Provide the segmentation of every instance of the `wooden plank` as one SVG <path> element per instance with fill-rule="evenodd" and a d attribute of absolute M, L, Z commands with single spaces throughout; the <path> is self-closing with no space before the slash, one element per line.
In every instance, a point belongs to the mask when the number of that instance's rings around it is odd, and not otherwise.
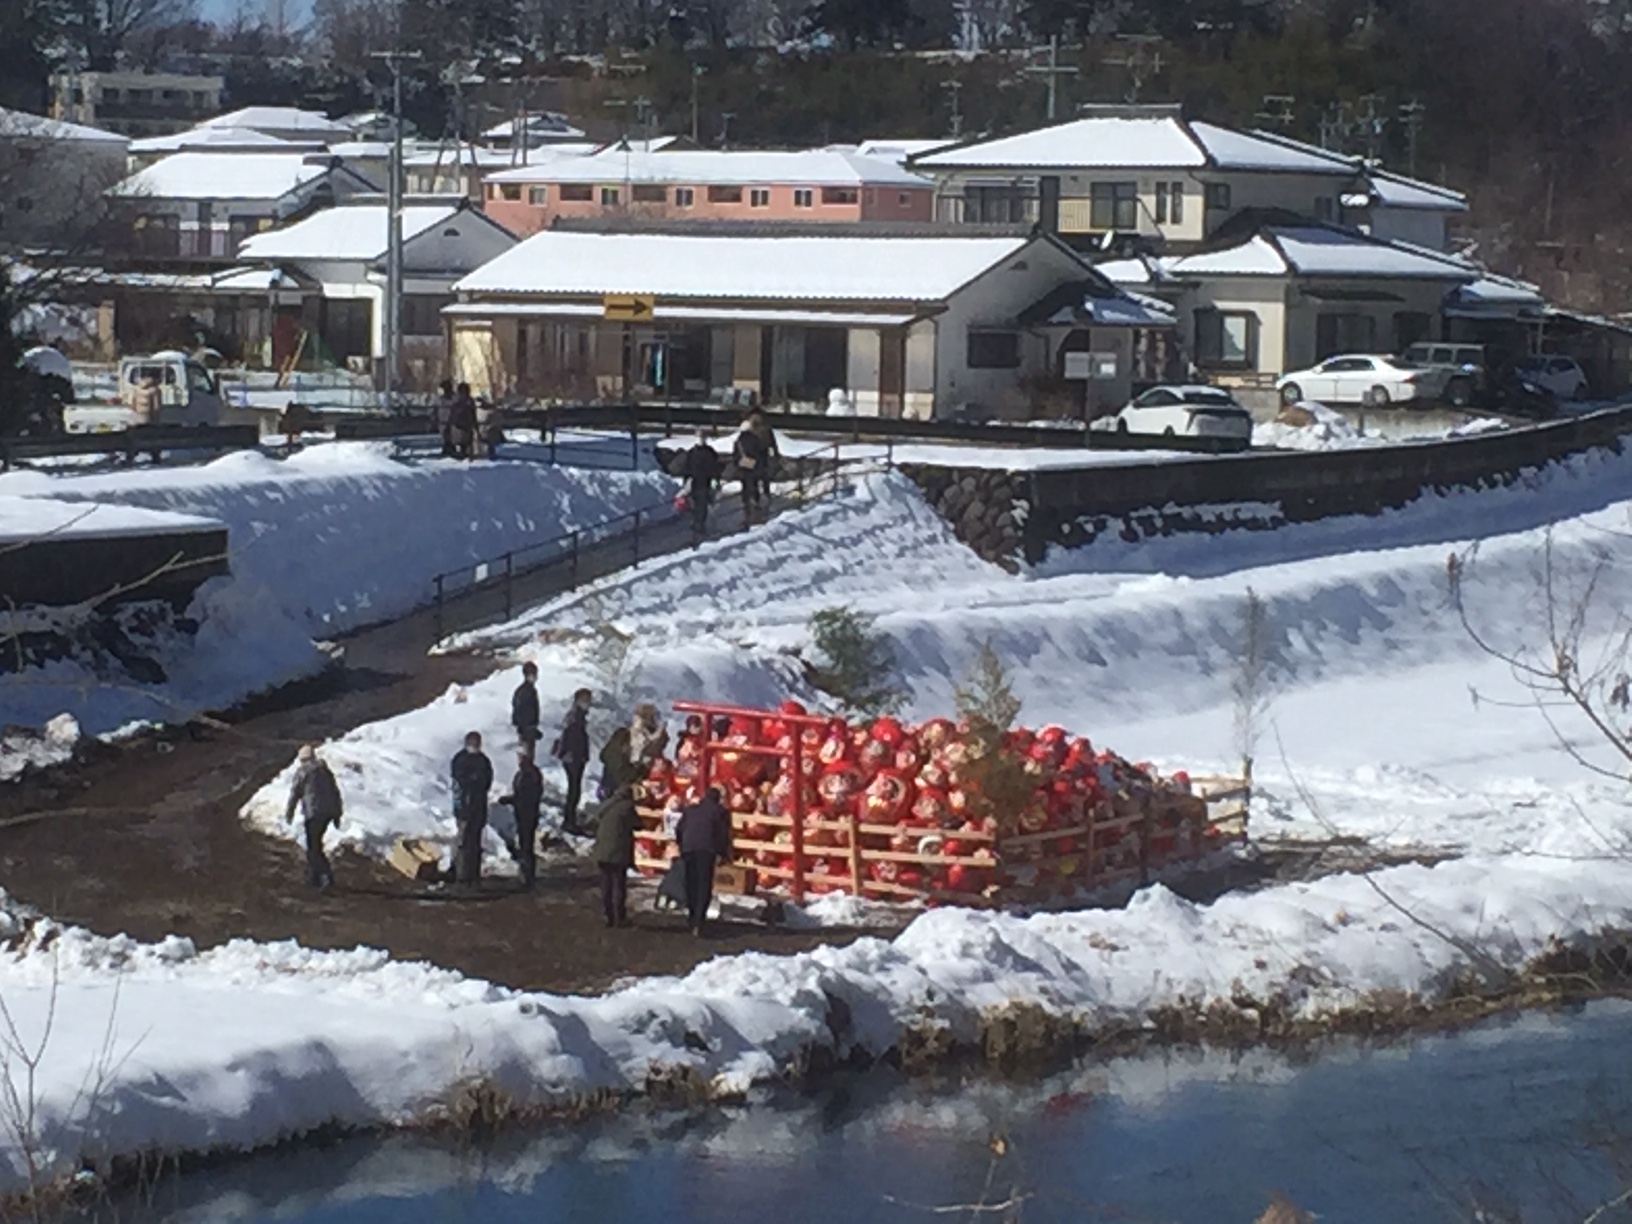
<path fill-rule="evenodd" d="M 996 858 L 981 858 L 966 856 L 952 857 L 948 856 L 868 849 L 864 848 L 861 852 L 861 857 L 867 861 L 890 862 L 946 866 L 954 865 L 988 867 L 996 870 L 1002 865 Z"/>
<path fill-rule="evenodd" d="M 1091 834 L 1093 826 L 1073 826 L 1065 828 L 1004 838 L 998 845 L 999 852 L 1011 847 L 1023 847 L 1042 843 L 1060 838 L 1083 836 Z"/>

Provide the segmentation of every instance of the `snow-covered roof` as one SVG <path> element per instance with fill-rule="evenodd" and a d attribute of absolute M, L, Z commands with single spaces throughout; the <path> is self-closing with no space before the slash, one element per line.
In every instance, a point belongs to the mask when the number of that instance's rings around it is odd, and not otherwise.
<path fill-rule="evenodd" d="M 523 131 L 528 137 L 546 137 L 570 140 L 581 139 L 586 135 L 584 131 L 572 125 L 565 115 L 545 112 L 527 115 L 521 126 Z M 507 120 L 491 127 L 482 133 L 485 139 L 508 139 L 513 136 L 518 125 L 516 120 Z"/>
<path fill-rule="evenodd" d="M 1213 164 L 1222 169 L 1276 171 L 1288 173 L 1342 174 L 1353 170 L 1356 163 L 1352 158 L 1262 132 L 1242 132 L 1199 121 L 1192 121 L 1187 125 L 1208 155 Z"/>
<path fill-rule="evenodd" d="M 772 151 L 706 151 L 684 150 L 641 153 L 614 146 L 589 157 L 558 158 L 540 163 L 504 170 L 489 176 L 490 182 L 607 183 L 670 183 L 703 185 L 788 184 L 819 186 L 844 186 L 931 187 L 929 180 L 905 170 L 892 161 L 832 150 Z"/>
<path fill-rule="evenodd" d="M 1474 281 L 1482 275 L 1477 268 L 1454 258 L 1405 244 L 1386 241 L 1335 226 L 1265 226 L 1237 245 L 1160 261 L 1164 272 L 1174 277 L 1233 275 L 1294 275 L 1312 277 L 1351 277 Z"/>
<path fill-rule="evenodd" d="M 1544 311 L 1547 304 L 1538 287 L 1512 278 L 1487 273 L 1478 280 L 1458 287 L 1446 296 L 1445 311 L 1454 315 L 1480 317 L 1486 316 L 1507 317 Z"/>
<path fill-rule="evenodd" d="M 275 132 L 296 132 L 320 138 L 331 136 L 344 137 L 349 130 L 323 113 L 289 107 L 251 106 L 211 118 L 200 125 L 205 127 L 242 128 Z"/>
<path fill-rule="evenodd" d="M 439 164 L 451 171 L 456 165 L 468 169 L 474 164 L 478 170 L 517 168 L 518 158 L 524 156 L 528 165 L 541 165 L 560 158 L 592 155 L 600 146 L 589 143 L 562 143 L 543 146 L 522 152 L 478 146 L 466 146 L 459 148 L 425 149 L 405 157 L 404 165 L 414 168 L 434 167 Z"/>
<path fill-rule="evenodd" d="M 276 200 L 331 172 L 331 167 L 320 160 L 311 162 L 305 152 L 249 153 L 185 152 L 171 154 L 113 187 L 112 194 L 160 199 L 209 199 Z"/>
<path fill-rule="evenodd" d="M 882 158 L 901 163 L 911 157 L 920 156 L 947 147 L 954 142 L 944 139 L 883 139 L 865 141 L 854 147 L 854 151 L 864 157 Z"/>
<path fill-rule="evenodd" d="M 1155 271 L 1150 263 L 1140 258 L 1125 258 L 1097 262 L 1092 265 L 1094 269 L 1113 283 L 1119 285 L 1150 285 L 1157 279 Z"/>
<path fill-rule="evenodd" d="M 0 545 L 34 541 L 47 537 L 54 539 L 109 538 L 225 530 L 223 522 L 200 516 L 119 504 L 31 497 L 0 496 Z"/>
<path fill-rule="evenodd" d="M 942 150 L 911 159 L 915 168 L 934 170 L 972 168 L 1058 169 L 1108 167 L 1125 168 L 1201 168 L 1208 163 L 1205 151 L 1175 117 L 1122 117 L 1094 116 L 999 139 Z"/>
<path fill-rule="evenodd" d="M 137 140 L 131 143 L 130 152 L 137 154 L 164 153 L 184 151 L 273 150 L 293 151 L 298 148 L 305 149 L 305 145 L 295 145 L 284 139 L 247 128 L 199 126 L 185 131 Z M 313 141 L 310 147 L 320 149 L 324 144 L 320 141 Z"/>
<path fill-rule="evenodd" d="M 129 137 L 87 126 L 0 107 L 0 138 L 27 138 L 56 141 L 78 141 L 129 146 Z"/>
<path fill-rule="evenodd" d="M 246 292 L 264 292 L 286 287 L 294 287 L 296 282 L 280 270 L 268 268 L 233 268 L 221 273 L 215 274 L 210 278 L 210 289 L 223 293 Z"/>
<path fill-rule="evenodd" d="M 281 261 L 375 261 L 385 253 L 388 243 L 388 209 L 384 204 L 347 204 L 325 209 L 293 225 L 252 236 L 241 245 L 239 254 L 242 259 L 270 262 Z M 456 205 L 409 205 L 402 210 L 402 230 L 404 242 L 457 215 L 461 211 Z"/>
<path fill-rule="evenodd" d="M 1372 170 L 1368 177 L 1370 194 L 1377 204 L 1387 208 L 1416 209 L 1431 211 L 1464 212 L 1468 209 L 1465 195 L 1451 189 L 1379 170 Z"/>
<path fill-rule="evenodd" d="M 836 234 L 823 237 L 690 235 L 650 233 L 601 234 L 545 230 L 462 279 L 454 288 L 462 293 L 555 295 L 648 294 L 681 299 L 782 300 L 837 302 L 941 302 L 982 273 L 1040 240 L 1009 237 L 885 237 Z"/>

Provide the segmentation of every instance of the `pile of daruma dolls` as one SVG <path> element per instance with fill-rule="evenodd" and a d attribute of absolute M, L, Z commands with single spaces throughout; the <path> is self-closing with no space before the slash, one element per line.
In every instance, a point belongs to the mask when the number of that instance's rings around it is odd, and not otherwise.
<path fill-rule="evenodd" d="M 1163 778 L 1056 726 L 1002 732 L 1003 798 L 988 800 L 981 782 L 995 780 L 991 756 L 979 757 L 967 728 L 941 717 L 913 726 L 887 716 L 860 723 L 808 714 L 791 700 L 772 712 L 690 713 L 671 758 L 657 759 L 638 791 L 644 823 L 637 837 L 637 865 L 648 873 L 661 871 L 675 852 L 671 832 L 680 808 L 697 800 L 706 784 L 718 787 L 733 816 L 733 863 L 748 892 L 763 886 L 794 894 L 843 892 L 880 899 L 984 904 L 1060 898 L 1202 857 L 1217 849 L 1223 838 L 1209 822 L 1208 807 L 1182 771 Z"/>

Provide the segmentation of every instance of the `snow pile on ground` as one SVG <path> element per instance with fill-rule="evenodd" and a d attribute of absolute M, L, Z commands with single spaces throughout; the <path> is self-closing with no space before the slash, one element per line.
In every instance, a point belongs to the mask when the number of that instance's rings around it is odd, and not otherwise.
<path fill-rule="evenodd" d="M 307 448 L 281 462 L 256 451 L 239 452 L 197 467 L 163 467 L 99 475 L 51 477 L 23 472 L 0 476 L 0 493 L 103 502 L 196 514 L 228 524 L 234 575 L 317 634 L 332 634 L 397 617 L 428 601 L 436 574 L 472 565 L 648 505 L 668 505 L 676 485 L 662 474 L 582 470 L 521 463 L 430 461 L 410 466 L 390 459 L 386 443 L 330 443 Z"/>
<path fill-rule="evenodd" d="M 9 780 L 30 769 L 41 769 L 70 759 L 81 737 L 80 727 L 72 716 L 64 714 L 51 719 L 40 730 L 14 725 L 0 726 L 0 780 Z"/>
<path fill-rule="evenodd" d="M 1254 424 L 1253 446 L 1295 450 L 1333 450 L 1384 444 L 1386 440 L 1375 435 L 1367 435 L 1345 415 L 1319 403 L 1303 402 L 1284 410 L 1276 420 Z"/>
<path fill-rule="evenodd" d="M 140 684 L 114 664 L 95 666 L 80 653 L 0 678 L 0 698 L 8 721 L 35 725 L 68 710 L 94 735 L 138 721 L 181 721 L 316 671 L 328 660 L 311 642 L 408 613 L 432 598 L 434 577 L 650 505 L 668 506 L 674 484 L 662 474 L 595 471 L 501 462 L 401 464 L 377 444 L 332 443 L 309 448 L 282 462 L 257 452 L 240 452 L 198 467 L 147 468 L 96 475 L 50 476 L 32 471 L 0 475 L 0 537 L 12 520 L 63 530 L 140 529 L 149 518 L 163 524 L 209 518 L 228 525 L 233 577 L 205 584 L 186 613 L 198 632 L 164 634 L 141 645 L 169 676 L 165 684 Z"/>

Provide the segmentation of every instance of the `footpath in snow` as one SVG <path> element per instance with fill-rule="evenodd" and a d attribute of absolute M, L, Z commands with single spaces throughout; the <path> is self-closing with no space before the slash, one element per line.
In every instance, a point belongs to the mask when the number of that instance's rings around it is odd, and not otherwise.
<path fill-rule="evenodd" d="M 325 443 L 279 461 L 257 452 L 240 452 L 197 467 L 157 467 L 94 475 L 49 475 L 27 471 L 0 475 L 0 501 L 12 511 L 4 521 L 55 521 L 79 511 L 87 525 L 122 514 L 139 522 L 141 512 L 215 520 L 228 526 L 232 576 L 205 584 L 186 614 L 199 623 L 196 635 L 172 634 L 151 644 L 169 679 L 162 686 L 135 683 L 112 660 L 95 669 L 76 657 L 0 676 L 0 722 L 38 726 L 59 713 L 71 713 L 88 734 L 106 733 L 135 721 L 177 721 L 316 671 L 327 661 L 312 642 L 399 617 L 429 600 L 434 576 L 648 506 L 668 505 L 676 485 L 661 473 L 601 471 L 512 462 L 397 462 L 377 443 Z"/>
<path fill-rule="evenodd" d="M 899 936 L 787 956 L 751 954 L 715 959 L 681 979 L 646 979 L 596 998 L 526 995 L 364 949 L 342 954 L 239 942 L 201 953 L 180 939 L 152 947 L 36 924 L 0 963 L 0 993 L 26 1036 L 43 1031 L 55 991 L 57 1017 L 38 1080 L 47 1169 L 70 1170 L 79 1152 L 253 1146 L 327 1122 L 394 1125 L 433 1117 L 474 1083 L 491 1084 L 523 1107 L 567 1102 L 599 1089 L 639 1092 L 679 1071 L 728 1096 L 783 1074 L 814 1049 L 879 1054 L 929 1028 L 971 1042 L 995 1013 L 1035 1005 L 1087 1031 L 1147 1029 L 1160 1017 L 1275 1014 L 1303 1021 L 1445 997 L 1472 979 L 1494 988 L 1556 948 L 1627 930 L 1632 919 L 1632 814 L 1623 786 L 1590 779 L 1559 746 L 1509 674 L 1470 645 L 1446 596 L 1447 557 L 1481 541 L 1468 599 L 1487 632 L 1508 644 L 1532 640 L 1539 613 L 1538 559 L 1548 541 L 1560 573 L 1598 572 L 1602 597 L 1616 608 L 1632 597 L 1626 498 L 1632 460 L 1590 455 L 1506 491 L 1427 498 L 1392 515 L 1251 533 L 1151 541 L 1137 557 L 1118 543 L 1053 557 L 1036 572 L 1012 577 L 971 557 L 901 477 L 869 476 L 855 493 L 613 579 L 470 640 L 541 664 L 547 710 L 582 682 L 628 700 L 700 696 L 759 704 L 800 690 L 788 650 L 805 645 L 809 613 L 842 602 L 875 613 L 900 655 L 916 718 L 941 713 L 985 640 L 1010 664 L 1028 723 L 1058 722 L 1128 755 L 1195 769 L 1230 767 L 1240 619 L 1249 588 L 1262 599 L 1272 631 L 1270 731 L 1260 745 L 1255 837 L 1351 835 L 1453 855 L 1446 861 L 1274 886 L 1197 905 L 1152 885 L 1123 909 L 1026 915 L 929 910 Z M 503 673 L 405 716 L 354 730 L 324 748 L 347 792 L 347 838 L 378 854 L 398 831 L 448 838 L 445 762 L 465 730 L 480 729 L 503 746 L 512 674 Z M 275 832 L 288 779 L 278 778 L 246 806 L 245 819 Z M 16 1186 L 24 1156 L 11 1141 L 0 1147 Z M 100 1089 L 88 1101 L 81 1088 L 98 1065 Z M 609 654 L 610 625 L 632 645 Z"/>

